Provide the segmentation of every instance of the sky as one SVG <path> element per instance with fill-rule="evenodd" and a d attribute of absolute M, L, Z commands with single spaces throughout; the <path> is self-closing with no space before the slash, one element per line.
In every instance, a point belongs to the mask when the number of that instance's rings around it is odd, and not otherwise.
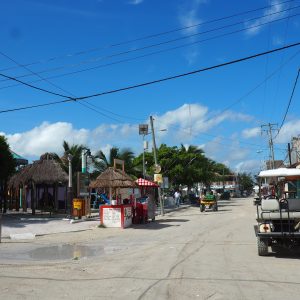
<path fill-rule="evenodd" d="M 71 144 L 84 144 L 94 152 L 102 149 L 106 154 L 112 146 L 131 149 L 139 155 L 144 147 L 138 131 L 138 124 L 149 124 L 149 116 L 154 116 L 154 126 L 158 145 L 164 143 L 170 146 L 195 145 L 203 149 L 208 157 L 225 164 L 237 172 L 258 172 L 269 157 L 268 138 L 266 132 L 261 130 L 261 125 L 270 123 L 282 128 L 278 134 L 274 131 L 275 159 L 287 159 L 287 145 L 292 137 L 300 135 L 300 86 L 296 88 L 284 122 L 281 126 L 289 102 L 300 64 L 300 45 L 249 60 L 178 78 L 132 89 L 109 93 L 79 101 L 72 101 L 30 109 L 5 112 L 7 110 L 81 97 L 116 90 L 221 64 L 295 43 L 300 42 L 300 0 L 258 0 L 247 1 L 229 0 L 84 0 L 3 0 L 0 5 L 0 134 L 5 135 L 12 150 L 32 161 L 45 152 L 63 153 L 62 143 L 65 139 Z M 149 141 L 151 150 L 151 134 L 144 138 Z"/>

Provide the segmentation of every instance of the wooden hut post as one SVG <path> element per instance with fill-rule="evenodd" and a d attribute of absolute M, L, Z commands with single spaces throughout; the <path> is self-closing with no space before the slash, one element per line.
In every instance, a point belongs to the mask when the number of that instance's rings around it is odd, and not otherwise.
<path fill-rule="evenodd" d="M 23 187 L 23 191 L 24 195 L 23 202 L 23 212 L 26 212 L 27 210 L 27 188 L 24 184 Z"/>
<path fill-rule="evenodd" d="M 66 183 L 65 190 L 65 198 L 64 196 L 65 200 L 65 213 L 67 213 L 67 208 L 68 194 L 68 186 Z"/>
<path fill-rule="evenodd" d="M 14 193 L 15 198 L 16 202 L 16 211 L 19 211 L 20 205 L 21 190 L 19 188 L 16 193 Z M 11 189 L 11 193 L 13 192 Z"/>
<path fill-rule="evenodd" d="M 31 186 L 31 205 L 32 215 L 35 215 L 35 191 L 34 184 L 32 181 Z"/>
<path fill-rule="evenodd" d="M 54 210 L 57 211 L 58 211 L 59 207 L 58 202 L 58 185 L 56 182 L 53 186 L 53 190 L 54 204 Z"/>

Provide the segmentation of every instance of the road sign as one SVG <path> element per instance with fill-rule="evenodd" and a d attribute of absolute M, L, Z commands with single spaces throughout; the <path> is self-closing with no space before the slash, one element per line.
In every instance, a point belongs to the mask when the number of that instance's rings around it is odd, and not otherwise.
<path fill-rule="evenodd" d="M 77 175 L 77 193 L 78 197 L 83 196 L 88 196 L 89 194 L 89 175 L 88 173 L 84 173 L 78 172 Z"/>
<path fill-rule="evenodd" d="M 160 173 L 161 171 L 161 166 L 158 164 L 157 163 L 154 167 L 154 172 L 156 173 Z"/>
<path fill-rule="evenodd" d="M 154 174 L 154 181 L 160 184 L 163 182 L 162 174 Z"/>
<path fill-rule="evenodd" d="M 147 135 L 148 133 L 148 124 L 139 124 L 139 135 Z"/>

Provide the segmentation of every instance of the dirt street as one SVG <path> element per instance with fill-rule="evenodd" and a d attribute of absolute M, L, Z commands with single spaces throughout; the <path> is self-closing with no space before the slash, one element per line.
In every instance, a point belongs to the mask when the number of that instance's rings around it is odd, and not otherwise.
<path fill-rule="evenodd" d="M 298 299 L 300 294 L 300 256 L 286 254 L 281 256 L 272 254 L 267 257 L 258 257 L 253 225 L 255 221 L 255 209 L 250 198 L 220 201 L 219 212 L 210 212 L 200 213 L 199 207 L 187 207 L 168 214 L 153 223 L 139 225 L 123 230 L 119 229 L 99 228 L 82 232 L 48 235 L 28 241 L 15 241 L 5 240 L 0 246 L 0 299 L 7 299 L 208 299 L 212 300 L 217 299 Z"/>

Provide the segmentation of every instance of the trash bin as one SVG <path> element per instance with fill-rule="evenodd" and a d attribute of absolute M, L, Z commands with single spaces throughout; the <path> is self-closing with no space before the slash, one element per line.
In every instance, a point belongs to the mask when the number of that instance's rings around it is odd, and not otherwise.
<path fill-rule="evenodd" d="M 74 198 L 73 201 L 72 210 L 73 214 L 72 212 L 73 217 L 77 217 L 80 218 L 85 215 L 85 200 L 83 199 L 78 198 Z"/>

